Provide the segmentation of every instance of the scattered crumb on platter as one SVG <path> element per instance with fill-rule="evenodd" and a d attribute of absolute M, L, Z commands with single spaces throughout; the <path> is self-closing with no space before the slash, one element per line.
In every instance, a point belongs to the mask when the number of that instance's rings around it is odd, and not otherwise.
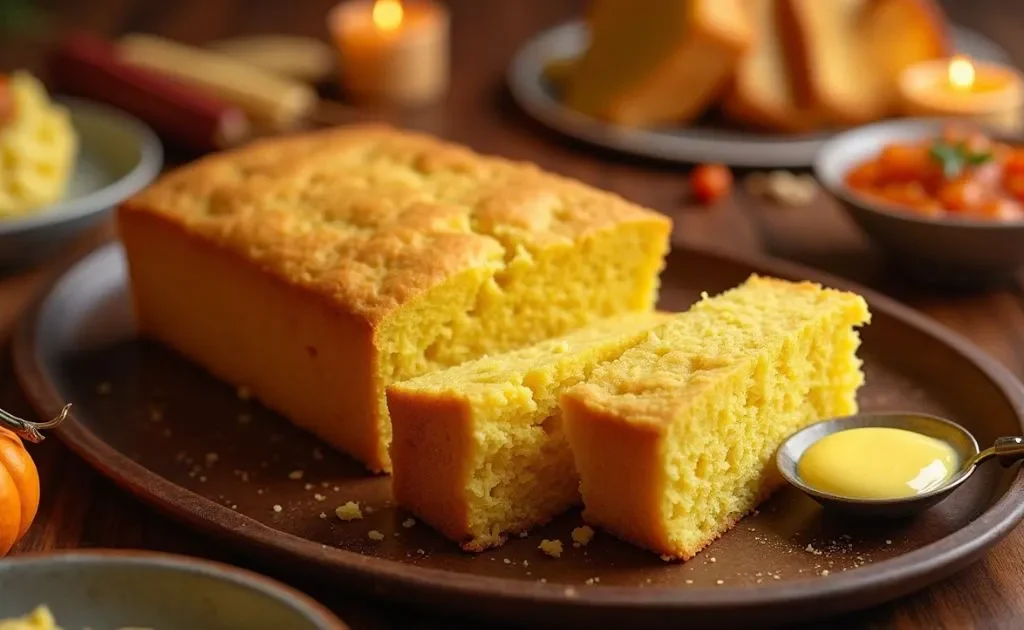
<path fill-rule="evenodd" d="M 358 502 L 352 501 L 348 501 L 348 502 L 336 508 L 335 513 L 340 520 L 345 521 L 361 520 L 363 517 L 362 511 Z"/>

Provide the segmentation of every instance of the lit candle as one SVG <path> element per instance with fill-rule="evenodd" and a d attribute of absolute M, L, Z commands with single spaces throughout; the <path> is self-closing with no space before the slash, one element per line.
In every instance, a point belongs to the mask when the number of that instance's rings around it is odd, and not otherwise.
<path fill-rule="evenodd" d="M 899 88 L 904 114 L 911 116 L 946 117 L 968 118 L 1009 133 L 1020 132 L 1022 127 L 1021 109 L 1024 104 L 1024 79 L 1018 71 L 1002 65 L 972 61 L 960 55 L 950 59 L 926 61 L 914 65 L 904 71 L 899 80 Z"/>
<path fill-rule="evenodd" d="M 340 57 L 340 78 L 343 87 L 353 100 L 375 104 L 421 105 L 436 100 L 447 90 L 449 75 L 449 15 L 444 7 L 430 0 L 352 0 L 336 6 L 328 16 L 328 24 Z"/>

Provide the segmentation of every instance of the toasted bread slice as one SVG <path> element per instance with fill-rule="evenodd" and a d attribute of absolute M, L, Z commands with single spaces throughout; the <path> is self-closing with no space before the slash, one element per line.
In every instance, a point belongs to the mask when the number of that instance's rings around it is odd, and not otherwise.
<path fill-rule="evenodd" d="M 755 43 L 739 63 L 732 81 L 722 101 L 722 109 L 729 118 L 752 127 L 785 132 L 798 132 L 811 130 L 817 126 L 818 120 L 813 109 L 799 102 L 794 83 L 801 64 L 793 64 L 794 53 L 790 49 L 794 36 L 781 27 L 779 0 L 747 0 L 757 35 Z"/>
<path fill-rule="evenodd" d="M 922 61 L 949 56 L 953 51 L 946 17 L 935 0 L 868 0 L 860 19 L 860 26 L 873 67 L 881 76 L 889 95 L 891 107 L 895 108 L 899 75 L 908 67 Z"/>
<path fill-rule="evenodd" d="M 897 100 L 896 84 L 899 75 L 907 66 L 922 60 L 943 56 L 949 52 L 949 40 L 944 15 L 933 0 L 779 0 L 782 28 L 791 33 L 793 44 L 792 50 L 798 102 L 816 109 L 824 120 L 837 125 L 849 125 L 869 122 L 894 113 Z"/>
<path fill-rule="evenodd" d="M 860 27 L 860 19 L 867 0 L 779 0 L 783 28 L 792 34 L 797 96 L 798 101 L 814 108 L 826 122 L 841 126 L 859 124 L 879 119 L 887 113 L 889 99 L 885 82 L 869 60 Z"/>
<path fill-rule="evenodd" d="M 587 16 L 592 40 L 566 84 L 565 102 L 571 108 L 591 116 L 626 126 L 645 127 L 668 123 L 685 123 L 699 116 L 716 96 L 732 74 L 741 56 L 753 41 L 753 30 L 744 0 L 662 0 L 638 10 L 634 4 L 617 0 L 596 0 L 589 8 Z"/>

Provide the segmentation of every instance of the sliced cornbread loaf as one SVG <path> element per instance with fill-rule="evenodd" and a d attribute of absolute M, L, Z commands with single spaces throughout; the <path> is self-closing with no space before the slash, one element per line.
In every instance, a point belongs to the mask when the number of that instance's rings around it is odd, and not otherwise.
<path fill-rule="evenodd" d="M 561 424 L 558 400 L 563 390 L 584 380 L 599 363 L 613 359 L 646 336 L 650 330 L 669 319 L 667 314 L 650 313 L 621 316 L 517 351 L 487 357 L 389 386 L 387 396 L 394 434 L 391 450 L 393 466 L 393 490 L 396 501 L 469 551 L 478 551 L 502 544 L 508 533 L 518 533 L 545 522 L 579 502 L 579 481 Z"/>
<path fill-rule="evenodd" d="M 565 83 L 565 102 L 571 108 L 591 116 L 630 126 L 648 126 L 675 122 L 684 123 L 700 115 L 728 79 L 737 62 L 753 39 L 752 26 L 742 0 L 665 0 L 646 4 L 640 9 L 632 3 L 615 0 L 596 0 L 589 5 L 587 19 L 590 30 L 590 46 L 574 66 Z"/>
<path fill-rule="evenodd" d="M 384 388 L 389 383 L 559 335 L 604 317 L 652 309 L 671 225 L 666 217 L 580 183 L 546 173 L 531 165 L 483 156 L 431 137 L 377 126 L 354 126 L 255 142 L 237 150 L 207 157 L 169 174 L 119 207 L 118 222 L 128 261 L 136 315 L 142 333 L 164 342 L 226 381 L 247 388 L 263 403 L 378 471 L 390 469 L 387 447 L 391 437 Z"/>
<path fill-rule="evenodd" d="M 856 353 L 860 338 L 854 328 L 871 318 L 862 297 L 808 283 L 792 283 L 755 276 L 739 287 L 713 298 L 706 298 L 612 362 L 597 366 L 586 382 L 569 389 L 561 399 L 564 426 L 579 473 L 586 520 L 622 538 L 669 557 L 688 559 L 730 528 L 780 483 L 772 457 L 783 439 L 793 431 L 821 418 L 853 413 L 857 408 L 855 394 L 864 379 Z"/>

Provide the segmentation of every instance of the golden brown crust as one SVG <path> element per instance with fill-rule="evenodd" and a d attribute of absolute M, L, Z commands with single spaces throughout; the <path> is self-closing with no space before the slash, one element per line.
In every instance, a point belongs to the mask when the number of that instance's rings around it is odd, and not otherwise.
<path fill-rule="evenodd" d="M 326 297 L 341 308 L 374 324 L 398 307 L 462 270 L 482 266 L 501 267 L 518 246 L 528 250 L 572 243 L 591 234 L 629 221 L 669 221 L 666 217 L 575 181 L 543 172 L 534 165 L 479 155 L 468 149 L 427 136 L 376 125 L 356 125 L 254 142 L 240 149 L 213 155 L 171 172 L 148 189 L 123 203 L 118 212 L 158 214 L 193 234 L 234 252 L 267 272 Z"/>

